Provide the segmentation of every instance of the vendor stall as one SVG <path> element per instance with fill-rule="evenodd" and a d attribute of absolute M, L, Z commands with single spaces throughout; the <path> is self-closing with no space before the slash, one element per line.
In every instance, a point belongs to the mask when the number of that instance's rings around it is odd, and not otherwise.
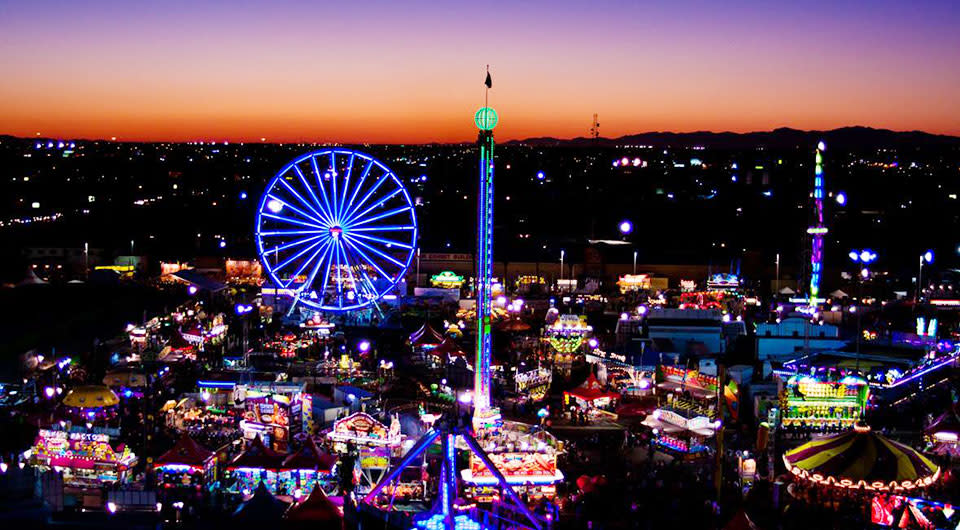
<path fill-rule="evenodd" d="M 113 447 L 110 442 L 110 436 L 103 434 L 41 429 L 30 452 L 30 463 L 42 470 L 51 469 L 62 472 L 64 485 L 93 488 L 124 481 L 128 478 L 128 471 L 137 461 L 136 455 L 124 444 Z"/>
<path fill-rule="evenodd" d="M 312 490 L 319 484 L 324 491 L 332 493 L 336 489 L 337 479 L 334 470 L 338 457 L 320 450 L 312 438 L 307 438 L 301 448 L 285 458 L 280 467 L 278 481 L 278 491 L 291 493 L 296 497 L 311 494 Z"/>
<path fill-rule="evenodd" d="M 157 458 L 153 465 L 157 478 L 157 482 L 163 489 L 179 489 L 186 488 L 198 491 L 215 479 L 215 454 L 200 445 L 189 436 L 184 433 L 172 448 Z"/>
<path fill-rule="evenodd" d="M 849 428 L 862 419 L 869 395 L 869 386 L 866 380 L 858 376 L 850 375 L 832 377 L 828 374 L 822 373 L 818 375 L 793 375 L 788 378 L 781 394 L 782 425 L 786 427 L 820 429 L 827 427 L 834 428 Z"/>
<path fill-rule="evenodd" d="M 279 471 L 283 460 L 283 456 L 267 447 L 258 435 L 250 443 L 246 449 L 231 461 L 227 468 L 226 476 L 228 485 L 228 491 L 246 495 L 255 490 L 260 484 L 264 484 L 269 491 L 277 491 Z"/>
<path fill-rule="evenodd" d="M 616 392 L 606 390 L 604 386 L 599 382 L 595 376 L 591 373 L 581 385 L 571 390 L 564 392 L 564 404 L 568 406 L 573 404 L 585 409 L 589 409 L 609 406 L 615 401 L 620 398 L 620 394 Z"/>

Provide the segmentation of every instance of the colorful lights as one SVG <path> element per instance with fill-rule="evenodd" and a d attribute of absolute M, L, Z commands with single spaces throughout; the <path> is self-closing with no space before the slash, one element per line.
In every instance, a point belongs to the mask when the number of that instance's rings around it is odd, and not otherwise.
<path fill-rule="evenodd" d="M 397 176 L 383 163 L 361 152 L 343 149 L 327 149 L 306 154 L 289 163 L 268 183 L 258 208 L 256 235 L 259 257 L 272 283 L 280 289 L 294 289 L 295 301 L 314 309 L 340 312 L 374 305 L 401 281 L 414 255 L 417 239 L 416 216 L 411 198 Z"/>
<path fill-rule="evenodd" d="M 633 229 L 632 223 L 628 220 L 622 220 L 618 226 L 619 231 L 624 235 L 630 234 Z"/>
<path fill-rule="evenodd" d="M 499 118 L 497 113 L 492 107 L 482 107 L 476 111 L 474 118 L 475 123 L 478 129 L 482 131 L 492 131 L 498 123 Z"/>

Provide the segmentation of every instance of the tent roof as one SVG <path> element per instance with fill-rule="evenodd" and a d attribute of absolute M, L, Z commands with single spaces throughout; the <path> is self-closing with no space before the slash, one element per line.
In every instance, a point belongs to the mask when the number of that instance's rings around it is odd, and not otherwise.
<path fill-rule="evenodd" d="M 851 430 L 838 434 L 817 439 L 786 452 L 783 458 L 787 468 L 796 476 L 819 483 L 856 488 L 883 490 L 923 487 L 928 486 L 940 476 L 940 467 L 909 446 L 888 439 L 874 432 L 869 427 L 859 426 Z"/>
<path fill-rule="evenodd" d="M 83 408 L 93 408 L 111 406 L 115 405 L 119 403 L 119 398 L 112 390 L 105 386 L 97 385 L 89 385 L 72 388 L 67 394 L 63 401 L 63 404 L 70 407 Z"/>
<path fill-rule="evenodd" d="M 317 446 L 312 438 L 307 438 L 306 442 L 302 445 L 300 449 L 286 458 L 283 462 L 281 468 L 286 469 L 308 469 L 326 472 L 330 472 L 337 461 L 338 457 L 322 451 Z"/>
<path fill-rule="evenodd" d="M 605 397 L 610 398 L 615 398 L 621 395 L 615 392 L 606 391 L 597 379 L 593 373 L 590 373 L 585 381 L 579 386 L 569 391 L 566 391 L 565 394 L 569 394 L 587 401 L 591 401 Z"/>
<path fill-rule="evenodd" d="M 155 467 L 167 464 L 179 464 L 197 466 L 203 467 L 214 457 L 214 453 L 206 449 L 195 441 L 187 434 L 183 434 L 172 448 L 156 459 L 155 463 Z"/>
<path fill-rule="evenodd" d="M 434 346 L 440 344 L 443 340 L 443 336 L 432 327 L 427 320 L 420 328 L 409 336 L 409 342 L 411 346 Z"/>
<path fill-rule="evenodd" d="M 792 289 L 789 287 L 785 287 L 779 290 L 779 294 L 784 294 L 789 295 L 796 294 L 796 291 Z"/>
<path fill-rule="evenodd" d="M 269 492 L 264 482 L 260 482 L 252 497 L 248 500 L 239 506 L 232 516 L 233 522 L 252 523 L 263 523 L 268 524 L 277 522 L 288 508 L 288 503 L 281 501 Z"/>
<path fill-rule="evenodd" d="M 293 505 L 288 509 L 284 515 L 285 519 L 296 521 L 314 521 L 323 522 L 340 521 L 342 518 L 342 514 L 337 506 L 326 496 L 321 487 L 315 486 L 310 495 L 305 499 L 299 503 Z"/>
<path fill-rule="evenodd" d="M 236 456 L 227 467 L 235 468 L 276 469 L 280 467 L 282 460 L 282 456 L 266 446 L 258 434 L 243 452 Z"/>
<path fill-rule="evenodd" d="M 447 337 L 435 348 L 430 352 L 435 355 L 441 355 L 445 354 L 451 356 L 465 356 L 465 353 L 451 337 Z"/>
<path fill-rule="evenodd" d="M 199 288 L 214 292 L 220 291 L 225 288 L 225 285 L 213 280 L 193 269 L 184 269 L 172 274 L 175 277 L 181 280 L 194 285 Z"/>

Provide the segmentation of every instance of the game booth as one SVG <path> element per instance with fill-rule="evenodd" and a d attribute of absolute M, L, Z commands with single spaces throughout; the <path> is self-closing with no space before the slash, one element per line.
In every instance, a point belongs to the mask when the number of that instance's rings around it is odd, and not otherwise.
<path fill-rule="evenodd" d="M 68 416 L 76 423 L 93 423 L 112 422 L 118 419 L 116 409 L 119 402 L 118 396 L 109 387 L 98 385 L 87 385 L 73 388 L 67 393 L 62 402 Z"/>
<path fill-rule="evenodd" d="M 781 393 L 781 425 L 788 428 L 813 429 L 848 429 L 862 419 L 871 390 L 866 380 L 856 375 L 843 375 L 830 371 L 818 371 L 816 375 L 795 374 L 788 377 Z"/>
<path fill-rule="evenodd" d="M 157 458 L 153 465 L 153 469 L 156 475 L 157 484 L 165 490 L 191 490 L 199 493 L 206 487 L 214 486 L 216 478 L 216 462 L 215 453 L 203 447 L 187 435 L 183 434 L 172 448 Z"/>
<path fill-rule="evenodd" d="M 278 476 L 278 491 L 284 491 L 290 493 L 296 498 L 310 494 L 318 484 L 325 493 L 335 493 L 337 485 L 337 477 L 335 473 L 335 466 L 339 457 L 320 450 L 312 438 L 307 437 L 299 449 L 285 458 L 280 466 Z"/>
<path fill-rule="evenodd" d="M 29 462 L 40 470 L 54 470 L 63 473 L 63 485 L 82 488 L 98 488 L 125 481 L 129 478 L 129 470 L 137 463 L 137 457 L 126 445 L 120 444 L 115 447 L 111 445 L 110 435 L 87 432 L 69 432 L 61 430 L 40 429 L 30 453 Z"/>
<path fill-rule="evenodd" d="M 360 490 L 365 492 L 377 484 L 389 468 L 392 458 L 401 456 L 403 438 L 400 432 L 400 425 L 398 416 L 393 416 L 389 428 L 365 412 L 358 412 L 334 422 L 333 428 L 326 434 L 326 439 L 332 443 L 335 450 L 342 454 L 348 452 L 348 444 L 351 444 L 359 450 L 357 469 Z"/>
<path fill-rule="evenodd" d="M 532 501 L 543 498 L 552 499 L 556 494 L 556 484 L 562 481 L 564 476 L 557 466 L 557 456 L 562 450 L 562 445 L 549 432 L 523 423 L 504 421 L 499 428 L 478 431 L 478 440 L 493 463 L 512 487 L 520 494 L 525 494 Z M 481 503 L 499 502 L 502 492 L 497 480 L 481 459 L 471 453 L 469 466 L 461 471 L 467 497 Z"/>
<path fill-rule="evenodd" d="M 656 372 L 658 408 L 641 423 L 652 430 L 654 437 L 654 445 L 668 453 L 683 458 L 696 458 L 705 455 L 709 452 L 711 440 L 721 425 L 718 415 L 718 394 L 719 390 L 717 378 L 694 369 L 672 366 L 660 365 Z"/>
<path fill-rule="evenodd" d="M 312 398 L 305 390 L 305 384 L 266 383 L 237 385 L 234 391 L 234 402 L 241 402 L 244 410 L 240 427 L 245 439 L 252 440 L 258 437 L 273 450 L 282 453 L 287 453 L 290 449 L 290 442 L 293 437 L 302 432 L 311 433 L 313 428 L 312 409 Z"/>
<path fill-rule="evenodd" d="M 586 380 L 579 386 L 568 391 L 564 391 L 564 405 L 568 407 L 575 406 L 590 412 L 613 405 L 622 396 L 617 392 L 606 390 L 593 373 L 590 373 Z"/>
<path fill-rule="evenodd" d="M 268 491 L 277 492 L 279 471 L 285 457 L 266 446 L 261 437 L 257 436 L 248 445 L 245 450 L 235 457 L 227 466 L 226 475 L 227 491 L 247 495 L 255 491 L 260 484 L 264 484 Z"/>

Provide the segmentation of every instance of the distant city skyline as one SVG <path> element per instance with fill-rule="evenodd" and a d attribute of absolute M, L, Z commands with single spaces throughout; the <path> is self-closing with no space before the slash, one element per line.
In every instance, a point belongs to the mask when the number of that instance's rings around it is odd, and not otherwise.
<path fill-rule="evenodd" d="M 601 136 L 612 137 L 650 131 L 763 131 L 780 127 L 828 129 L 853 125 L 960 135 L 960 72 L 955 68 L 960 48 L 960 13 L 950 1 L 895 2 L 719 3 L 554 2 L 402 2 L 311 3 L 280 0 L 273 2 L 186 2 L 142 3 L 99 0 L 90 2 L 7 3 L 0 10 L 0 134 L 141 141 L 325 141 L 350 143 L 457 142 L 474 140 L 473 111 L 482 104 L 484 67 L 489 63 L 494 77 L 490 102 L 502 116 L 496 132 L 499 141 L 542 136 L 569 138 L 588 135 L 593 113 L 599 114 Z"/>

